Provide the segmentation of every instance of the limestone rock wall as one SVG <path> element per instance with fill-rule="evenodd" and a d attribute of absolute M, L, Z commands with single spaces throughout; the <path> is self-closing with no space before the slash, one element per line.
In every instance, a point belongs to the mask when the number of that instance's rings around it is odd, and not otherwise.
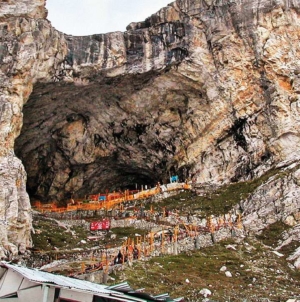
<path fill-rule="evenodd" d="M 141 182 L 153 183 L 167 178 L 170 173 L 179 173 L 181 178 L 192 177 L 195 184 L 220 184 L 249 179 L 261 175 L 273 165 L 284 160 L 298 160 L 299 138 L 299 62 L 293 58 L 299 57 L 299 5 L 298 1 L 290 2 L 245 1 L 235 2 L 176 1 L 144 21 L 130 24 L 124 34 L 120 32 L 82 37 L 66 36 L 69 52 L 55 74 L 55 81 L 60 81 L 59 92 L 51 84 L 37 87 L 24 111 L 28 118 L 16 149 L 24 161 L 29 175 L 29 187 L 36 196 L 62 199 L 73 194 L 82 195 L 112 187 L 113 179 L 121 188 L 135 182 L 140 170 Z M 75 128 L 79 126 L 77 119 L 84 121 L 80 131 L 70 133 L 71 123 Z M 41 141 L 27 139 L 36 136 L 43 129 Z M 44 116 L 36 115 L 42 105 Z M 74 121 L 70 122 L 69 114 L 74 114 Z M 127 169 L 131 172 L 127 174 L 119 171 Z"/>
<path fill-rule="evenodd" d="M 295 164 L 288 165 L 281 168 L 278 173 L 273 176 L 250 195 L 246 200 L 242 201 L 239 207 L 245 217 L 243 223 L 246 230 L 255 233 L 259 233 L 267 226 L 278 221 L 282 221 L 292 227 L 299 226 L 300 220 L 300 204 L 299 199 L 300 193 L 299 180 L 300 174 L 299 165 L 294 163 Z"/>
<path fill-rule="evenodd" d="M 293 59 L 299 57 L 299 15 L 297 9 L 293 9 L 300 3 L 278 3 L 274 6 L 267 2 L 246 1 L 231 3 L 221 2 L 204 10 L 201 2 L 195 2 L 177 1 L 183 10 L 194 16 L 193 22 L 202 29 L 205 36 L 199 48 L 194 41 L 193 48 L 189 49 L 191 62 L 209 69 L 206 77 L 199 78 L 199 72 L 195 73 L 195 78 L 199 81 L 203 81 L 204 90 L 210 107 L 209 115 L 201 114 L 201 118 L 196 121 L 199 135 L 187 149 L 187 160 L 194 163 L 195 182 L 208 182 L 221 183 L 254 177 L 264 171 L 268 164 L 288 159 L 292 160 L 298 158 L 299 141 L 298 137 L 299 129 L 298 113 L 299 99 L 297 85 L 299 62 Z M 191 67 L 184 62 L 180 66 L 182 73 L 187 74 L 191 72 Z M 203 47 L 208 55 L 203 59 Z M 198 34 L 194 36 L 199 38 Z"/>
<path fill-rule="evenodd" d="M 178 167 L 186 163 L 193 166 L 191 173 L 196 183 L 210 182 L 221 183 L 250 178 L 266 170 L 271 163 L 298 158 L 297 151 L 299 147 L 298 95 L 299 91 L 299 62 L 293 59 L 299 57 L 299 2 L 280 1 L 273 4 L 267 1 L 243 1 L 231 3 L 226 2 L 182 1 L 175 2 L 143 22 L 130 24 L 122 41 L 121 33 L 70 40 L 70 60 L 79 77 L 86 78 L 84 70 L 93 66 L 99 66 L 103 69 L 115 67 L 108 75 L 115 75 L 121 73 L 143 72 L 153 69 L 158 69 L 171 63 L 181 62 L 176 73 L 190 81 L 199 92 L 199 98 L 188 97 L 190 111 L 186 123 L 190 124 L 188 132 L 190 140 L 182 145 L 188 152 L 175 152 L 179 158 Z M 83 55 L 78 45 L 89 45 Z M 188 95 L 190 88 L 183 88 Z M 207 105 L 196 108 L 199 103 Z M 99 41 L 96 48 L 95 40 Z M 82 39 L 92 39 L 87 42 Z M 113 45 L 108 49 L 107 45 Z"/>
<path fill-rule="evenodd" d="M 24 105 L 32 91 L 33 85 L 37 80 L 50 80 L 55 72 L 55 67 L 66 54 L 66 45 L 63 36 L 51 27 L 50 23 L 46 19 L 45 1 L 27 1 L 1 1 L 0 6 L 0 123 L 0 217 L 1 228 L 0 257 L 4 257 L 7 251 L 14 254 L 18 252 L 18 247 L 31 246 L 31 208 L 28 195 L 26 191 L 26 175 L 22 162 L 14 155 L 14 141 L 21 131 L 23 117 L 22 110 Z"/>
<path fill-rule="evenodd" d="M 11 211 L 2 212 L 2 221 L 12 226 L 14 221 L 22 221 L 24 228 L 30 229 L 29 201 L 25 189 L 25 175 L 22 164 L 15 158 L 14 149 L 24 164 L 28 175 L 28 190 L 31 196 L 45 200 L 66 200 L 72 196 L 79 197 L 102 190 L 139 184 L 151 184 L 168 178 L 169 174 L 178 173 L 182 179 L 192 177 L 194 185 L 214 184 L 218 185 L 257 177 L 275 165 L 284 162 L 297 162 L 299 146 L 299 92 L 300 86 L 299 1 L 230 1 L 178 0 L 143 21 L 129 24 L 125 33 L 120 32 L 82 37 L 66 36 L 53 29 L 47 20 L 43 0 L 29 1 L 4 1 L 0 5 L 1 44 L 0 48 L 1 92 L 0 155 L 2 189 L 0 203 L 12 205 Z M 13 235 L 11 240 L 5 234 L 2 242 L 20 243 Z M 23 111 L 26 120 L 22 128 Z"/>
<path fill-rule="evenodd" d="M 188 37 L 186 33 L 186 27 L 182 15 L 175 2 L 169 6 L 164 8 L 141 24 L 135 24 L 131 23 L 128 27 L 126 32 L 115 32 L 104 34 L 98 34 L 80 37 L 66 36 L 69 48 L 69 52 L 63 65 L 61 74 L 63 80 L 78 81 L 83 79 L 90 80 L 102 70 L 107 70 L 108 77 L 131 73 L 144 73 L 153 70 L 158 70 L 164 68 L 168 65 L 181 62 L 183 58 L 187 56 L 188 50 Z"/>

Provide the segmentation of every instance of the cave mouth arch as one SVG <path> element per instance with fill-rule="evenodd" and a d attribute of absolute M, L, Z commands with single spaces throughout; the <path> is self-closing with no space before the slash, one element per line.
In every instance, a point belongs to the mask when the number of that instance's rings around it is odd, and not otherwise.
<path fill-rule="evenodd" d="M 37 200 L 44 202 L 55 201 L 66 202 L 71 198 L 83 198 L 87 195 L 129 189 L 137 189 L 154 187 L 158 182 L 163 183 L 168 182 L 169 175 L 168 168 L 173 157 L 174 147 L 168 144 L 172 143 L 173 138 L 168 136 L 168 142 L 162 142 L 154 129 L 158 126 L 135 109 L 128 111 L 128 107 L 132 105 L 130 95 L 146 83 L 158 74 L 153 73 L 145 75 L 124 76 L 119 78 L 103 78 L 87 86 L 77 86 L 73 83 L 60 82 L 56 83 L 37 83 L 30 97 L 23 109 L 24 119 L 22 131 L 15 143 L 15 153 L 23 162 L 27 175 L 27 190 L 32 201 Z M 157 110 L 155 105 L 152 110 Z"/>

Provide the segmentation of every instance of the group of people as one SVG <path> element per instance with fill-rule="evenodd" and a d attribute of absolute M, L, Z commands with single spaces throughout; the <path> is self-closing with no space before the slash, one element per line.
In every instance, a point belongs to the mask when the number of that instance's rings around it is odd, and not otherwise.
<path fill-rule="evenodd" d="M 118 264 L 122 264 L 128 261 L 128 259 L 132 257 L 135 260 L 139 259 L 140 253 L 140 252 L 136 245 L 132 246 L 131 245 L 128 247 L 126 247 L 126 251 L 123 255 L 120 249 L 118 253 L 114 258 L 113 263 L 114 265 Z"/>

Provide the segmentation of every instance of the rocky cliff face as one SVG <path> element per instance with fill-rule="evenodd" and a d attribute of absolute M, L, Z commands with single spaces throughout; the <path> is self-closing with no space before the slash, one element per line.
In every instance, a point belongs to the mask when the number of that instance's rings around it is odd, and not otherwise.
<path fill-rule="evenodd" d="M 28 193 L 38 199 L 64 201 L 72 196 L 81 198 L 86 194 L 144 184 L 153 184 L 166 179 L 170 174 L 177 173 L 183 178 L 191 177 L 196 187 L 206 184 L 219 185 L 254 178 L 278 164 L 298 162 L 299 143 L 299 117 L 300 65 L 297 59 L 300 55 L 299 35 L 300 31 L 299 1 L 223 1 L 177 0 L 142 22 L 130 24 L 124 34 L 120 32 L 82 37 L 66 36 L 54 30 L 45 19 L 44 1 L 36 1 L 30 4 L 24 1 L 1 3 L 1 25 L 3 29 L 1 44 L 1 70 L 4 76 L 1 85 L 2 116 L 0 125 L 1 137 L 1 175 L 4 184 L 0 201 L 3 204 L 13 204 L 16 210 L 10 215 L 2 213 L 2 221 L 17 221 L 19 213 L 28 213 L 29 203 L 25 188 L 25 175 L 21 162 L 14 156 L 13 149 L 25 166 L 28 177 Z M 291 197 L 294 212 L 300 211 L 297 204 L 298 184 L 296 180 L 295 195 Z M 28 214 L 22 222 L 28 232 L 30 219 Z M 246 200 L 245 212 L 252 215 Z M 19 243 L 18 239 L 12 238 L 10 242 Z M 24 125 L 22 129 L 22 111 L 24 115 Z M 21 128 L 22 132 L 13 146 Z"/>
<path fill-rule="evenodd" d="M 28 195 L 26 191 L 26 174 L 22 162 L 14 155 L 14 141 L 19 134 L 22 126 L 23 112 L 23 106 L 32 92 L 33 84 L 38 81 L 51 80 L 57 66 L 66 54 L 67 48 L 62 35 L 56 31 L 46 19 L 46 12 L 44 6 L 44 1 L 1 1 L 0 7 L 0 109 L 0 195 L 0 222 L 1 226 L 0 239 L 0 258 L 4 257 L 7 251 L 14 254 L 18 252 L 18 248 L 23 251 L 25 247 L 31 246 L 31 208 Z"/>

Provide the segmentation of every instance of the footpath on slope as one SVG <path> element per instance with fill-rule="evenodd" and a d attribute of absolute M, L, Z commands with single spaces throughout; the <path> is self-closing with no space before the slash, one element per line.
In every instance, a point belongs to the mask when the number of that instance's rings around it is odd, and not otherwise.
<path fill-rule="evenodd" d="M 115 201 L 119 208 L 113 207 L 116 213 L 109 218 L 109 224 L 111 229 L 118 228 L 125 228 L 129 226 L 146 230 L 143 236 L 137 234 L 133 237 L 125 238 L 121 245 L 114 247 L 109 246 L 94 248 L 89 251 L 76 252 L 72 255 L 66 256 L 63 251 L 57 251 L 55 258 L 51 257 L 47 259 L 41 258 L 42 262 L 36 262 L 35 266 L 42 267 L 43 270 L 52 269 L 56 262 L 53 264 L 50 263 L 54 260 L 68 259 L 68 261 L 75 261 L 82 258 L 80 270 L 74 271 L 72 270 L 68 273 L 73 276 L 102 270 L 104 275 L 102 282 L 106 282 L 108 273 L 126 263 L 131 265 L 133 261 L 140 260 L 145 260 L 151 257 L 160 256 L 166 254 L 171 254 L 176 255 L 185 251 L 197 249 L 211 245 L 221 240 L 234 236 L 243 236 L 241 216 L 234 213 L 230 213 L 217 217 L 210 216 L 206 218 L 200 219 L 191 215 L 181 216 L 175 211 L 169 211 L 163 207 L 160 212 L 154 212 L 151 207 L 148 211 L 141 207 L 133 210 L 132 214 L 128 218 L 124 214 L 127 208 L 123 205 L 131 205 L 138 200 L 144 200 L 144 203 L 154 198 L 156 203 L 170 196 L 170 194 L 177 194 L 187 188 L 186 184 L 176 183 L 159 187 L 159 192 L 155 194 L 151 194 L 154 190 L 142 191 L 140 195 L 136 195 L 136 200 L 126 200 L 126 195 L 120 200 Z M 62 219 L 71 214 L 71 222 L 75 222 L 77 217 L 74 212 L 83 211 L 91 211 L 80 208 L 70 210 L 63 212 L 47 208 L 41 212 L 47 216 Z M 107 214 L 107 207 L 100 206 L 108 200 L 98 204 L 97 210 L 102 211 L 102 214 Z M 67 219 L 57 223 L 68 226 L 70 224 L 70 220 Z M 90 224 L 86 222 L 84 227 L 89 228 Z M 97 235 L 92 238 L 97 240 Z"/>

